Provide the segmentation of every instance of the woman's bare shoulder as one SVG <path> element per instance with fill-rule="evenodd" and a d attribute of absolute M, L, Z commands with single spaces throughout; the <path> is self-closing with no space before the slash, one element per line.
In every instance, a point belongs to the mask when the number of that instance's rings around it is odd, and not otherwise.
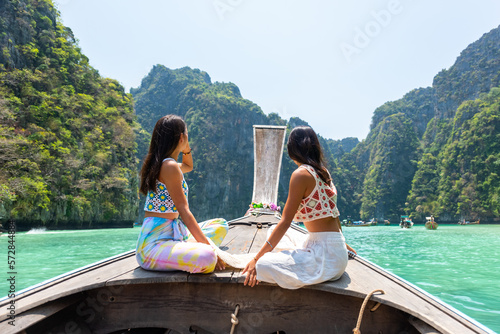
<path fill-rule="evenodd" d="M 307 169 L 298 167 L 292 174 L 292 178 L 296 179 L 298 181 L 302 181 L 306 182 L 312 179 L 313 180 L 314 178 L 308 170 L 307 172 Z"/>
<path fill-rule="evenodd" d="M 315 186 L 316 182 L 313 176 L 304 168 L 297 168 L 292 174 L 290 179 L 289 194 L 292 193 L 297 194 L 298 198 L 301 199 L 307 197 L 312 190 Z"/>
<path fill-rule="evenodd" d="M 160 173 L 163 175 L 182 175 L 182 171 L 181 171 L 178 163 L 174 160 L 168 159 L 170 160 L 164 160 L 162 163 L 161 169 Z"/>

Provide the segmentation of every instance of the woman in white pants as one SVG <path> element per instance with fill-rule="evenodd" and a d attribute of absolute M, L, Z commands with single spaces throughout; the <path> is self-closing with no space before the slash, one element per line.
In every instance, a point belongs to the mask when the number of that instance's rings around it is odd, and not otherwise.
<path fill-rule="evenodd" d="M 340 278 L 347 266 L 348 250 L 355 252 L 351 247 L 346 244 L 341 229 L 338 210 L 336 205 L 337 191 L 325 166 L 321 147 L 316 134 L 312 128 L 303 126 L 294 128 L 290 134 L 287 144 L 289 157 L 299 166 L 291 175 L 287 201 L 281 219 L 255 257 L 248 263 L 243 272 L 247 274 L 244 284 L 253 287 L 260 281 L 275 283 L 284 288 L 296 289 L 306 285 L 315 284 Z M 293 221 L 303 222 L 309 234 L 303 246 L 295 249 L 272 253 L 271 252 L 284 236 Z"/>

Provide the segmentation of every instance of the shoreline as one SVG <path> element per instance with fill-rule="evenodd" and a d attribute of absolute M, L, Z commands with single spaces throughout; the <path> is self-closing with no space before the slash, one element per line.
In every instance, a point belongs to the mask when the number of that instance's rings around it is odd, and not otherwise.
<path fill-rule="evenodd" d="M 143 224 L 136 221 L 128 220 L 121 221 L 99 222 L 73 222 L 45 223 L 38 221 L 32 221 L 28 222 L 24 221 L 20 222 L 12 220 L 16 225 L 16 232 L 27 232 L 34 229 L 44 229 L 48 231 L 61 230 L 83 230 L 100 229 L 133 228 Z M 478 224 L 471 224 L 461 225 L 457 222 L 447 221 L 442 222 L 436 221 L 437 225 L 458 226 L 467 226 L 471 225 L 475 226 L 482 225 L 500 225 L 500 219 L 496 219 L 492 220 L 488 220 L 482 221 Z M 399 223 L 387 225 L 380 223 L 375 226 L 399 226 Z M 426 222 L 414 222 L 414 225 L 420 226 L 424 226 Z M 11 221 L 2 222 L 2 226 L 8 226 Z M 0 232 L 2 232 L 1 228 Z"/>
<path fill-rule="evenodd" d="M 10 224 L 10 222 L 14 222 L 16 227 L 16 232 L 26 232 L 35 229 L 58 230 L 78 230 L 101 229 L 126 228 L 133 228 L 135 221 L 133 220 L 114 221 L 102 222 L 86 221 L 88 222 L 77 222 L 73 221 L 69 222 L 49 222 L 45 223 L 41 221 L 21 221 L 12 220 L 8 221 L 2 222 L 4 228 Z"/>

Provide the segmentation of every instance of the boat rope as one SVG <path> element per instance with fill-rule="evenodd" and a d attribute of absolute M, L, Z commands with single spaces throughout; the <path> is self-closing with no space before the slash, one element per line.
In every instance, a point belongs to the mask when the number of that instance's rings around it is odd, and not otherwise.
<path fill-rule="evenodd" d="M 233 334 L 235 328 L 237 324 L 238 326 L 239 321 L 237 317 L 238 312 L 240 307 L 237 303 L 234 313 L 231 314 L 231 321 L 232 325 L 231 329 L 230 334 Z"/>
<path fill-rule="evenodd" d="M 382 294 L 386 294 L 383 290 L 377 289 L 378 290 L 374 290 L 367 295 L 364 300 L 359 313 L 357 322 L 356 326 L 353 330 L 353 334 L 361 334 L 360 328 L 362 319 L 362 316 L 364 312 L 366 305 L 371 297 L 374 293 L 379 292 Z M 380 302 L 378 302 L 375 306 L 370 309 L 372 312 L 378 309 L 379 305 L 380 307 Z"/>

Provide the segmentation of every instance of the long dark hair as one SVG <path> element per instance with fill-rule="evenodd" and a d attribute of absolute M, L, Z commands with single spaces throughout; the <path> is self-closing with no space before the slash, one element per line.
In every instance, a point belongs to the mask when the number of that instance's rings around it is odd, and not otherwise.
<path fill-rule="evenodd" d="M 150 191 L 156 192 L 156 185 L 160 172 L 163 160 L 171 155 L 178 145 L 181 135 L 186 132 L 186 125 L 181 117 L 174 115 L 168 115 L 159 119 L 156 124 L 153 131 L 148 153 L 145 159 L 140 172 L 140 192 L 146 195 Z"/>
<path fill-rule="evenodd" d="M 330 184 L 332 179 L 326 167 L 325 161 L 321 146 L 317 136 L 313 129 L 307 126 L 300 126 L 294 128 L 290 133 L 287 144 L 288 154 L 291 159 L 300 163 L 309 165 L 313 167 L 319 176 L 325 183 Z"/>

